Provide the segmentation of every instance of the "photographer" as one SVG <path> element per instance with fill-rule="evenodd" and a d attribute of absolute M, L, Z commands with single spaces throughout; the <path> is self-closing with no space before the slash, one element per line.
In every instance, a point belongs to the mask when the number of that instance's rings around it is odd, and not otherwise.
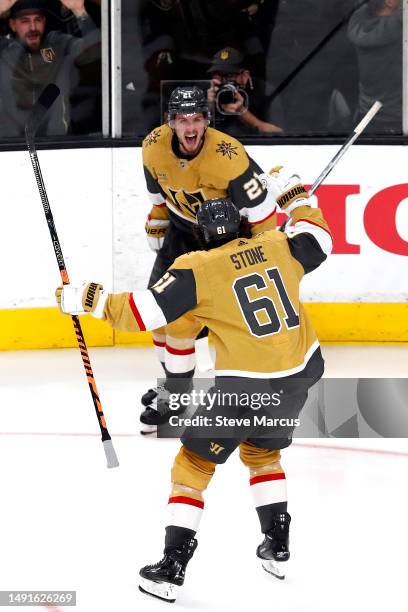
<path fill-rule="evenodd" d="M 244 57 L 239 51 L 231 47 L 226 47 L 215 54 L 211 66 L 208 71 L 211 75 L 211 86 L 208 91 L 207 96 L 215 117 L 215 127 L 237 137 L 252 135 L 257 133 L 270 134 L 282 133 L 282 112 L 279 101 L 269 102 L 266 89 L 266 84 L 258 79 L 251 77 L 251 73 L 244 65 Z"/>

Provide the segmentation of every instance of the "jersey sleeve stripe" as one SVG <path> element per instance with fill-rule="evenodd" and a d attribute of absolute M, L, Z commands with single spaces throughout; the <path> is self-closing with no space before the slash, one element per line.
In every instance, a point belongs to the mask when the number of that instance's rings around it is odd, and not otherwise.
<path fill-rule="evenodd" d="M 294 225 L 287 227 L 291 237 L 296 236 L 302 233 L 308 233 L 314 236 L 324 254 L 329 255 L 331 252 L 333 247 L 333 243 L 331 234 L 325 229 L 317 224 L 305 219 L 299 219 Z"/>
<path fill-rule="evenodd" d="M 136 293 L 131 293 L 129 297 L 129 303 L 133 314 L 141 330 L 142 331 L 156 329 L 167 324 L 167 321 L 164 314 L 150 290 L 143 290 Z"/>
<path fill-rule="evenodd" d="M 298 219 L 295 223 L 295 225 L 300 222 L 310 223 L 310 224 L 315 226 L 326 232 L 332 237 L 332 236 L 331 232 L 327 230 L 327 229 L 313 221 L 309 220 L 311 219 L 304 218 L 306 219 L 300 218 L 302 219 Z"/>
<path fill-rule="evenodd" d="M 267 215 L 267 216 L 262 219 L 255 221 L 250 222 L 252 225 L 259 224 L 264 222 L 270 218 L 275 214 L 276 210 L 276 206 L 275 206 L 271 213 Z"/>
<path fill-rule="evenodd" d="M 146 331 L 146 327 L 138 310 L 133 298 L 132 292 L 129 296 L 129 304 L 133 314 L 141 331 Z"/>
<path fill-rule="evenodd" d="M 148 192 L 149 199 L 152 205 L 160 207 L 165 205 L 163 202 L 163 195 L 160 193 L 153 193 L 149 191 Z"/>
<path fill-rule="evenodd" d="M 244 208 L 240 209 L 241 215 L 246 216 L 250 223 L 260 223 L 276 211 L 276 204 L 274 199 L 268 194 L 265 200 L 259 204 L 252 207 L 248 206 Z"/>

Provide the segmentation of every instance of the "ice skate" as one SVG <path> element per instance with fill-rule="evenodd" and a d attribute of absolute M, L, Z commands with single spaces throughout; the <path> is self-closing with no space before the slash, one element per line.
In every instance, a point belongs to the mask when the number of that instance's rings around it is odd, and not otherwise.
<path fill-rule="evenodd" d="M 277 578 L 281 580 L 285 578 L 285 571 L 283 563 L 287 562 L 290 556 L 289 547 L 289 529 L 291 518 L 289 514 L 286 512 L 279 515 L 274 522 L 273 528 L 266 532 L 264 540 L 257 548 L 257 555 L 261 560 L 263 569 Z"/>
<path fill-rule="evenodd" d="M 194 537 L 183 543 L 181 547 L 169 547 L 165 549 L 163 558 L 157 563 L 153 565 L 148 565 L 142 568 L 139 573 L 139 589 L 143 592 L 169 602 L 175 602 L 179 588 L 184 584 L 186 566 L 192 557 L 197 546 L 197 541 Z"/>
<path fill-rule="evenodd" d="M 163 384 L 156 387 L 151 389 L 150 389 L 142 396 L 141 401 L 144 408 L 140 416 L 140 432 L 142 435 L 157 434 L 157 426 L 166 423 L 170 417 L 171 411 L 169 407 L 169 393 Z"/>

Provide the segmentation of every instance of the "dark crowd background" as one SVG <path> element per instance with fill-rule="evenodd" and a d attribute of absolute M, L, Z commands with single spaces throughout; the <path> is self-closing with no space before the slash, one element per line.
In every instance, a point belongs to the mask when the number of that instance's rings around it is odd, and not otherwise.
<path fill-rule="evenodd" d="M 165 110 L 169 93 L 177 84 L 195 82 L 207 90 L 214 126 L 241 138 L 259 138 L 260 142 L 292 136 L 335 136 L 347 134 L 377 99 L 383 102 L 383 108 L 366 130 L 369 135 L 402 135 L 402 0 L 121 0 L 122 76 L 122 136 L 127 137 L 142 137 L 166 119 Z M 101 55 L 80 66 L 70 89 L 71 119 L 67 134 L 80 137 L 102 134 L 102 98 L 109 101 L 111 93 L 101 90 Z M 47 31 L 56 30 L 75 37 L 83 35 L 74 16 L 59 0 L 47 0 Z M 85 0 L 85 7 L 96 28 L 101 27 L 101 0 Z M 13 38 L 5 14 L 0 17 L 0 41 Z M 232 84 L 237 92 L 231 99 L 218 97 L 218 89 L 227 83 Z M 3 59 L 0 45 L 0 80 Z"/>

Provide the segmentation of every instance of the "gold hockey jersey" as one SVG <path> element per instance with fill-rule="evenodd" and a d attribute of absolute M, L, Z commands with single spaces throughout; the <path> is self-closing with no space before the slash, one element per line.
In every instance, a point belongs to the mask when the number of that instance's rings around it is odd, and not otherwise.
<path fill-rule="evenodd" d="M 159 281 L 148 290 L 109 296 L 104 309 L 105 316 L 113 327 L 130 331 L 153 329 L 176 319 L 187 312 L 211 330 L 215 346 L 217 375 L 265 378 L 283 377 L 302 371 L 319 345 L 315 332 L 299 298 L 299 285 L 304 274 L 313 270 L 324 261 L 332 246 L 331 234 L 320 210 L 302 204 L 291 213 L 292 224 L 285 234 L 274 230 L 264 232 L 252 238 L 239 238 L 213 250 L 193 252 L 179 257 Z"/>
<path fill-rule="evenodd" d="M 212 128 L 208 128 L 205 133 L 203 146 L 200 151 L 194 158 L 180 157 L 172 129 L 165 124 L 153 130 L 145 139 L 142 148 L 144 170 L 147 187 L 153 208 L 151 214 L 152 218 L 163 219 L 169 216 L 174 224 L 185 230 L 191 230 L 196 223 L 196 213 L 198 208 L 205 200 L 225 196 L 229 196 L 244 216 L 248 217 L 250 223 L 256 224 L 255 233 L 276 227 L 276 203 L 258 177 L 263 171 L 247 154 L 242 144 L 237 139 Z"/>

